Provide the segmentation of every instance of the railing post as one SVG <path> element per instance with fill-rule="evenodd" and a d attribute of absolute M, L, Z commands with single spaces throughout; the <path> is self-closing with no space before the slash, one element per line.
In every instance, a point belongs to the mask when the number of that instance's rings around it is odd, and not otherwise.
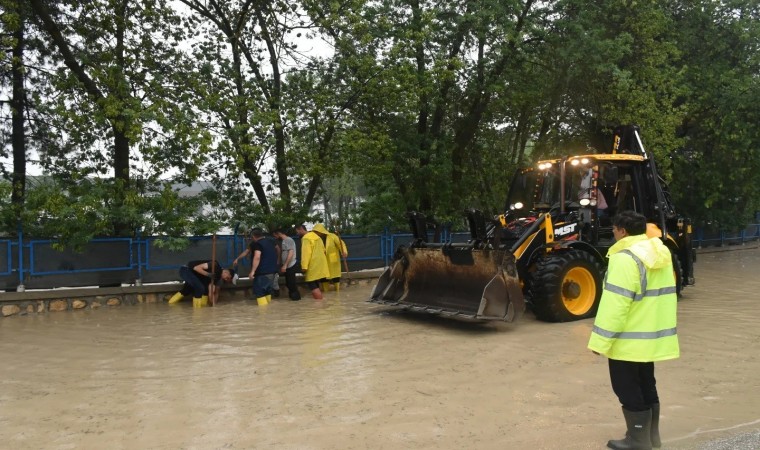
<path fill-rule="evenodd" d="M 23 231 L 22 226 L 20 220 L 17 227 L 18 235 L 18 263 L 19 283 L 16 289 L 18 293 L 19 292 L 25 292 L 24 279 L 24 262 L 23 253 L 24 249 L 23 242 Z"/>
<path fill-rule="evenodd" d="M 383 260 L 384 267 L 388 267 L 388 253 L 387 249 L 388 243 L 388 227 L 385 227 L 380 237 L 381 257 Z"/>
<path fill-rule="evenodd" d="M 237 222 L 234 228 L 231 243 L 227 246 L 228 256 L 236 257 L 242 250 L 239 251 L 240 246 L 238 244 L 239 238 L 238 240 L 238 235 L 240 226 L 240 222 Z M 232 255 L 229 255 L 230 245 L 232 249 L 231 251 Z"/>
<path fill-rule="evenodd" d="M 395 234 L 391 231 L 387 229 L 386 239 L 385 262 L 386 267 L 390 265 L 391 260 L 395 246 Z"/>
<path fill-rule="evenodd" d="M 135 281 L 135 285 L 140 286 L 142 285 L 142 275 L 143 277 L 142 270 L 143 265 L 142 262 L 142 242 L 140 230 L 138 229 L 136 232 L 137 257 L 137 266 L 138 276 Z M 132 253 L 132 249 L 133 245 L 130 242 L 130 262 L 133 256 Z"/>

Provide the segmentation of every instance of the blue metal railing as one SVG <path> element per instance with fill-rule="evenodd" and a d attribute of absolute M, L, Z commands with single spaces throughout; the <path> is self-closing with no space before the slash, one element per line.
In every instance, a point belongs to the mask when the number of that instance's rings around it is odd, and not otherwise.
<path fill-rule="evenodd" d="M 87 249 L 89 254 L 83 256 L 69 252 L 64 253 L 57 268 L 50 258 L 56 258 L 61 254 L 50 247 L 57 241 L 46 239 L 26 239 L 20 232 L 18 239 L 0 239 L 0 248 L 5 245 L 5 251 L 0 250 L 0 258 L 5 258 L 5 265 L 0 264 L 0 282 L 5 282 L 7 288 L 22 284 L 31 277 L 67 277 L 96 272 L 110 272 L 112 277 L 123 277 L 116 272 L 123 271 L 124 283 L 140 280 L 152 273 L 175 270 L 187 261 L 190 255 L 199 253 L 167 252 L 163 255 L 158 255 L 154 244 L 159 238 L 138 236 L 134 238 L 100 238 L 92 240 Z M 377 268 L 390 266 L 397 246 L 411 242 L 414 236 L 409 233 L 392 233 L 386 229 L 379 235 L 349 235 L 341 236 L 349 248 L 348 262 L 363 268 Z M 734 245 L 760 240 L 760 222 L 737 232 L 715 231 L 695 228 L 693 243 L 694 247 Z M 217 258 L 223 266 L 228 266 L 236 256 L 248 247 L 244 236 L 234 235 L 217 236 Z M 445 242 L 468 240 L 469 234 L 445 230 L 440 234 Z M 189 239 L 205 251 L 212 236 L 196 236 Z"/>
<path fill-rule="evenodd" d="M 10 240 L 0 240 L 0 245 L 6 245 L 6 265 L 5 263 L 6 270 L 0 271 L 0 275 L 10 275 L 12 272 L 12 257 L 13 253 L 12 252 L 13 242 Z"/>
<path fill-rule="evenodd" d="M 57 241 L 54 240 L 36 240 L 30 241 L 28 245 L 29 249 L 29 264 L 27 271 L 30 276 L 38 276 L 64 274 L 75 272 L 81 273 L 107 271 L 129 270 L 137 267 L 132 249 L 133 239 L 129 238 L 98 238 L 90 241 L 90 244 L 117 242 L 124 242 L 128 244 L 128 257 L 129 263 L 125 266 L 95 267 L 73 269 L 69 270 L 65 269 L 61 270 L 36 270 L 36 248 L 44 245 L 48 247 Z"/>
<path fill-rule="evenodd" d="M 711 232 L 702 228 L 695 228 L 693 243 L 694 247 L 699 248 L 706 246 L 718 246 L 742 244 L 760 239 L 760 224 L 750 224 L 744 229 L 739 231 L 729 232 L 721 230 Z"/>

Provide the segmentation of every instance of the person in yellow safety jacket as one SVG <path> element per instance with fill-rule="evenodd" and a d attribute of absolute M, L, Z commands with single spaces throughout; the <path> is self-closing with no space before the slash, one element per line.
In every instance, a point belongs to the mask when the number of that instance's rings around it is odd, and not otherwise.
<path fill-rule="evenodd" d="M 660 405 L 654 373 L 654 362 L 678 358 L 680 354 L 677 332 L 677 292 L 671 253 L 659 237 L 647 237 L 646 217 L 631 211 L 625 211 L 613 216 L 613 233 L 617 242 L 608 250 L 609 263 L 600 304 L 587 347 L 595 353 L 608 357 L 611 385 L 621 404 L 627 428 L 626 436 L 620 440 L 610 440 L 606 446 L 615 449 L 648 449 L 660 447 L 659 424 Z"/>
<path fill-rule="evenodd" d="M 327 231 L 322 224 L 317 224 L 314 228 L 315 231 L 320 226 L 327 234 L 325 243 L 329 272 L 328 283 L 324 283 L 324 289 L 328 288 L 330 283 L 334 286 L 335 290 L 339 290 L 341 275 L 342 274 L 341 259 L 349 256 L 345 242 L 336 234 Z"/>
<path fill-rule="evenodd" d="M 329 277 L 329 272 L 324 242 L 326 238 L 326 234 L 322 237 L 316 227 L 311 231 L 307 231 L 304 225 L 299 225 L 295 228 L 297 233 L 301 238 L 301 267 L 304 273 L 304 280 L 311 291 L 314 299 L 323 299 L 319 284 Z"/>

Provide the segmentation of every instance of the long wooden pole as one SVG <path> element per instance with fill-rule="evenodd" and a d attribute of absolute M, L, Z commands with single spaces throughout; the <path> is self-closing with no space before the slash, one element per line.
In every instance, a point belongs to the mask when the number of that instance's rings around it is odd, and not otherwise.
<path fill-rule="evenodd" d="M 210 292 L 212 306 L 215 306 L 216 296 L 216 290 L 220 287 L 216 286 L 215 277 L 216 253 L 216 239 L 217 237 L 215 232 L 212 237 L 212 247 L 211 270 L 211 284 L 213 287 L 213 292 Z"/>

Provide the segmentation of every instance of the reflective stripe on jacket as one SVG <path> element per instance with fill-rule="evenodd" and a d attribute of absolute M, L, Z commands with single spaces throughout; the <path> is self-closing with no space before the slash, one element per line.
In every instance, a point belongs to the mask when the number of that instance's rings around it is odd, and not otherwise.
<path fill-rule="evenodd" d="M 612 359 L 637 362 L 651 362 L 677 358 L 680 354 L 677 333 L 677 300 L 675 280 L 670 252 L 659 238 L 649 238 L 644 234 L 622 238 L 608 251 L 609 263 L 600 304 L 589 341 L 588 348 Z"/>

